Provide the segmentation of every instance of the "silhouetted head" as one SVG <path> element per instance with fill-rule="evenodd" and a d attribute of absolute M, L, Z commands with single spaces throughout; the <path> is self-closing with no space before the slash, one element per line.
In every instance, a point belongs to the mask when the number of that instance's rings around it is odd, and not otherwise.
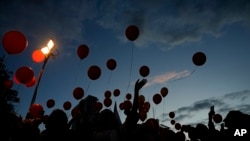
<path fill-rule="evenodd" d="M 67 129 L 68 125 L 67 126 L 68 122 L 68 119 L 66 114 L 63 110 L 59 109 L 55 109 L 55 111 L 54 109 L 50 115 L 49 114 L 48 120 L 46 125 L 46 129 L 50 130 L 48 131 L 54 131 L 52 132 L 59 131 Z"/>
<path fill-rule="evenodd" d="M 228 129 L 244 128 L 246 127 L 249 128 L 248 125 L 249 127 L 249 116 L 239 111 L 230 111 L 227 115 L 225 119 L 224 118 L 225 127 L 230 128 Z"/>

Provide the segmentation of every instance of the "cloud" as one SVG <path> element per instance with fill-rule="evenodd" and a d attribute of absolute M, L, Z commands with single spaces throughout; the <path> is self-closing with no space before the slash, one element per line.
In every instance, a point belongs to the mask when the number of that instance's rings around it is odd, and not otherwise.
<path fill-rule="evenodd" d="M 220 113 L 224 118 L 228 112 L 232 110 L 238 110 L 246 114 L 250 114 L 250 106 L 249 102 L 250 98 L 250 90 L 242 90 L 244 91 L 235 92 L 227 94 L 221 97 L 214 97 L 194 102 L 194 103 L 188 106 L 178 108 L 178 109 L 174 111 L 176 116 L 175 120 L 179 122 L 183 122 L 186 124 L 204 123 L 206 124 L 208 120 L 207 114 L 208 114 L 210 107 L 210 106 L 214 105 L 216 113 Z M 168 116 L 168 113 L 163 113 L 161 117 L 162 117 L 162 122 L 168 122 L 171 120 Z"/>
<path fill-rule="evenodd" d="M 146 87 L 156 84 L 162 84 L 166 83 L 170 81 L 174 81 L 185 78 L 186 77 L 187 77 L 193 73 L 187 70 L 182 70 L 184 71 L 176 72 L 177 71 L 163 73 L 163 74 L 151 77 L 148 78 L 148 83 L 144 86 Z"/>
<path fill-rule="evenodd" d="M 0 1 L 0 21 L 2 29 L 11 29 L 14 27 L 18 29 L 25 29 L 25 32 L 33 39 L 41 40 L 47 36 L 57 37 L 61 43 L 70 44 L 81 41 L 90 33 L 86 33 L 87 23 L 91 22 L 106 29 L 110 29 L 116 33 L 117 37 L 123 41 L 127 41 L 124 34 L 125 28 L 130 24 L 134 24 L 138 26 L 140 30 L 140 37 L 134 42 L 136 46 L 140 47 L 145 46 L 149 46 L 154 43 L 158 45 L 154 45 L 163 48 L 169 48 L 187 43 L 201 40 L 204 34 L 209 34 L 215 36 L 220 36 L 222 28 L 233 23 L 241 23 L 249 26 L 250 24 L 249 16 L 250 10 L 250 1 L 246 0 L 237 1 L 233 0 L 218 1 L 216 0 L 203 1 L 171 0 L 153 0 L 155 1 L 147 0 L 129 1 L 115 0 L 104 1 L 92 0 L 75 0 L 74 2 L 66 0 L 62 0 L 59 2 L 51 0 L 36 0 L 38 1 L 26 0 L 22 1 L 14 0 L 11 1 L 5 0 Z"/>

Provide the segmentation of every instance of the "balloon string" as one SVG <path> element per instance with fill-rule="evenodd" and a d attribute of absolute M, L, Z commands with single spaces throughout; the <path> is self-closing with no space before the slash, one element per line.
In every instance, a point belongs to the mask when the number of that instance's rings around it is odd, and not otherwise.
<path fill-rule="evenodd" d="M 109 77 L 107 85 L 107 89 L 108 89 L 112 75 L 112 71 L 111 70 Z"/>
<path fill-rule="evenodd" d="M 130 83 L 131 79 L 131 77 L 133 64 L 133 48 L 132 46 L 131 52 L 131 56 L 130 69 L 129 80 L 127 88 L 127 92 L 128 90 L 128 89 L 130 85 L 131 81 Z"/>
<path fill-rule="evenodd" d="M 88 91 L 91 83 L 91 81 L 89 81 L 86 91 L 86 95 Z"/>

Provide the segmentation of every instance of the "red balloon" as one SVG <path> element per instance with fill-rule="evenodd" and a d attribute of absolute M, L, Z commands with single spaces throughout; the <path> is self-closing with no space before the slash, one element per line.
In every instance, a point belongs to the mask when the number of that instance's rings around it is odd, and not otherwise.
<path fill-rule="evenodd" d="M 126 100 L 122 103 L 124 103 L 124 109 L 126 110 L 130 110 L 132 107 L 132 102 L 128 100 Z"/>
<path fill-rule="evenodd" d="M 101 70 L 98 66 L 94 65 L 90 67 L 89 66 L 88 72 L 88 76 L 91 80 L 95 80 L 99 78 L 101 75 Z"/>
<path fill-rule="evenodd" d="M 29 109 L 29 113 L 32 118 L 41 118 L 43 116 L 44 112 L 43 106 L 40 104 L 32 104 Z"/>
<path fill-rule="evenodd" d="M 48 99 L 50 100 L 47 100 L 46 104 L 48 108 L 52 108 L 55 104 L 55 101 L 52 99 Z"/>
<path fill-rule="evenodd" d="M 107 90 L 107 92 L 106 90 L 104 94 L 105 98 L 110 98 L 112 94 L 111 91 Z"/>
<path fill-rule="evenodd" d="M 30 82 L 26 83 L 26 87 L 31 87 L 35 85 L 36 83 L 36 77 L 34 76 L 32 80 Z"/>
<path fill-rule="evenodd" d="M 128 40 L 133 41 L 137 39 L 139 35 L 139 31 L 138 27 L 134 25 L 131 25 L 127 27 L 125 33 L 126 36 Z"/>
<path fill-rule="evenodd" d="M 67 102 L 64 102 L 63 106 L 64 110 L 69 110 L 71 107 L 72 106 L 70 101 L 65 101 Z"/>
<path fill-rule="evenodd" d="M 132 98 L 132 95 L 129 93 L 126 94 L 126 99 L 129 100 Z"/>
<path fill-rule="evenodd" d="M 105 98 L 103 103 L 104 103 L 105 106 L 108 107 L 112 105 L 112 100 L 109 98 Z"/>
<path fill-rule="evenodd" d="M 45 56 L 41 50 L 35 50 L 34 52 L 33 50 L 32 56 L 32 60 L 37 63 L 39 63 L 43 61 L 44 61 L 45 57 Z"/>
<path fill-rule="evenodd" d="M 80 112 L 79 108 L 76 108 L 76 107 L 71 110 L 71 115 L 73 118 L 77 116 Z"/>
<path fill-rule="evenodd" d="M 173 112 L 169 112 L 169 117 L 173 119 L 175 117 L 175 113 Z"/>
<path fill-rule="evenodd" d="M 73 91 L 73 97 L 77 100 L 81 99 L 84 95 L 84 89 L 80 87 L 76 87 Z"/>
<path fill-rule="evenodd" d="M 18 81 L 19 82 L 23 84 L 27 84 L 27 83 L 31 82 L 34 76 L 34 73 L 31 67 L 25 66 L 18 68 L 16 72 L 15 71 L 15 75 Z"/>
<path fill-rule="evenodd" d="M 175 120 L 172 119 L 170 122 L 172 125 L 175 125 Z"/>
<path fill-rule="evenodd" d="M 96 112 L 97 110 L 98 112 L 101 111 L 102 107 L 103 109 L 103 106 L 101 102 L 96 102 L 95 105 Z"/>
<path fill-rule="evenodd" d="M 79 46 L 77 50 L 77 54 L 80 59 L 82 60 L 88 56 L 89 52 L 89 47 L 87 45 L 83 44 Z"/>
<path fill-rule="evenodd" d="M 4 88 L 7 89 L 11 89 L 13 85 L 13 81 L 11 80 L 5 80 L 4 83 Z"/>
<path fill-rule="evenodd" d="M 119 104 L 119 106 L 120 110 L 124 110 L 125 106 L 123 102 Z"/>
<path fill-rule="evenodd" d="M 115 60 L 113 59 L 109 59 L 106 63 L 107 68 L 110 70 L 114 70 L 116 68 L 117 64 Z"/>
<path fill-rule="evenodd" d="M 168 92 L 168 88 L 164 87 L 160 89 L 162 90 L 160 92 L 162 96 L 163 97 L 167 96 Z"/>
<path fill-rule="evenodd" d="M 159 104 L 162 100 L 162 96 L 159 94 L 155 94 L 153 97 L 153 101 L 155 104 Z"/>
<path fill-rule="evenodd" d="M 120 95 L 120 90 L 119 89 L 115 89 L 113 92 L 113 95 L 116 97 Z"/>
<path fill-rule="evenodd" d="M 5 33 L 2 39 L 2 43 L 3 47 L 8 54 L 18 54 L 22 52 L 27 48 L 28 44 L 28 42 L 24 34 L 19 31 L 11 30 L 13 31 L 9 31 Z"/>
<path fill-rule="evenodd" d="M 213 116 L 213 120 L 215 123 L 219 123 L 222 122 L 222 118 L 223 119 L 221 115 L 220 114 L 216 114 Z"/>
<path fill-rule="evenodd" d="M 192 59 L 193 63 L 197 66 L 203 66 L 201 65 L 205 64 L 206 60 L 206 55 L 202 52 L 197 52 L 193 55 Z"/>
<path fill-rule="evenodd" d="M 150 71 L 149 67 L 147 66 L 142 66 L 139 71 L 140 75 L 143 77 L 145 77 L 149 75 Z"/>
<path fill-rule="evenodd" d="M 175 123 L 175 128 L 176 130 L 180 130 L 182 126 L 181 125 L 180 123 Z"/>

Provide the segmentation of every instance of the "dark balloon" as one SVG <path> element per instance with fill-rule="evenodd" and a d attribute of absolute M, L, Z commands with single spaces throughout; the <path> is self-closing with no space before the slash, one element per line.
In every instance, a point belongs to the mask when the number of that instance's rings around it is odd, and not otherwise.
<path fill-rule="evenodd" d="M 52 99 L 48 99 L 50 100 L 47 100 L 46 104 L 48 108 L 52 108 L 55 104 L 55 101 Z"/>
<path fill-rule="evenodd" d="M 153 101 L 155 104 L 159 104 L 162 100 L 162 96 L 159 94 L 155 94 L 153 97 Z"/>
<path fill-rule="evenodd" d="M 98 66 L 94 65 L 90 67 L 89 66 L 88 72 L 88 76 L 91 80 L 95 80 L 99 78 L 101 75 L 101 70 Z"/>
<path fill-rule="evenodd" d="M 12 30 L 14 31 L 10 31 L 6 33 L 5 33 L 2 39 L 2 43 L 3 47 L 8 54 L 18 54 L 22 52 L 27 48 L 28 44 L 28 42 L 24 34 L 19 31 L 18 31 Z"/>
<path fill-rule="evenodd" d="M 141 66 L 139 70 L 140 75 L 143 77 L 145 77 L 149 75 L 150 71 L 150 70 L 148 66 Z"/>
<path fill-rule="evenodd" d="M 164 87 L 162 87 L 160 92 L 162 96 L 163 97 L 167 96 L 168 92 L 168 88 Z"/>
<path fill-rule="evenodd" d="M 89 52 L 89 47 L 87 45 L 83 44 L 79 46 L 77 50 L 77 54 L 80 59 L 82 60 L 88 56 Z"/>
<path fill-rule="evenodd" d="M 73 97 L 77 100 L 81 99 L 84 95 L 84 89 L 80 87 L 76 87 L 73 91 Z"/>
<path fill-rule="evenodd" d="M 222 122 L 222 118 L 223 119 L 221 115 L 220 114 L 216 114 L 213 116 L 213 120 L 215 123 L 219 123 Z"/>
<path fill-rule="evenodd" d="M 113 92 L 113 95 L 116 97 L 120 95 L 120 90 L 119 89 L 115 89 Z"/>
<path fill-rule="evenodd" d="M 117 64 L 115 60 L 113 59 L 109 59 L 106 63 L 107 68 L 110 70 L 114 70 L 116 68 Z"/>
<path fill-rule="evenodd" d="M 129 93 L 126 94 L 126 99 L 129 100 L 132 98 L 132 95 Z"/>
<path fill-rule="evenodd" d="M 5 80 L 4 83 L 4 88 L 7 89 L 11 89 L 13 85 L 13 81 L 11 80 Z"/>
<path fill-rule="evenodd" d="M 206 60 L 206 55 L 202 52 L 197 52 L 193 55 L 192 59 L 193 63 L 197 66 L 201 66 L 205 64 Z"/>
<path fill-rule="evenodd" d="M 137 39 L 139 35 L 139 31 L 138 27 L 134 25 L 129 25 L 131 26 L 128 26 L 125 32 L 125 34 L 128 40 L 133 41 Z"/>
<path fill-rule="evenodd" d="M 112 94 L 111 91 L 107 90 L 107 92 L 106 90 L 104 94 L 105 98 L 110 98 Z"/>
<path fill-rule="evenodd" d="M 103 103 L 105 103 L 103 104 L 107 107 L 110 107 L 112 104 L 112 100 L 109 98 L 105 98 Z"/>
<path fill-rule="evenodd" d="M 64 110 L 69 110 L 71 107 L 72 106 L 70 101 L 65 101 L 67 102 L 64 102 L 63 106 Z"/>
<path fill-rule="evenodd" d="M 175 113 L 173 112 L 169 112 L 169 116 L 172 120 L 175 116 Z"/>

